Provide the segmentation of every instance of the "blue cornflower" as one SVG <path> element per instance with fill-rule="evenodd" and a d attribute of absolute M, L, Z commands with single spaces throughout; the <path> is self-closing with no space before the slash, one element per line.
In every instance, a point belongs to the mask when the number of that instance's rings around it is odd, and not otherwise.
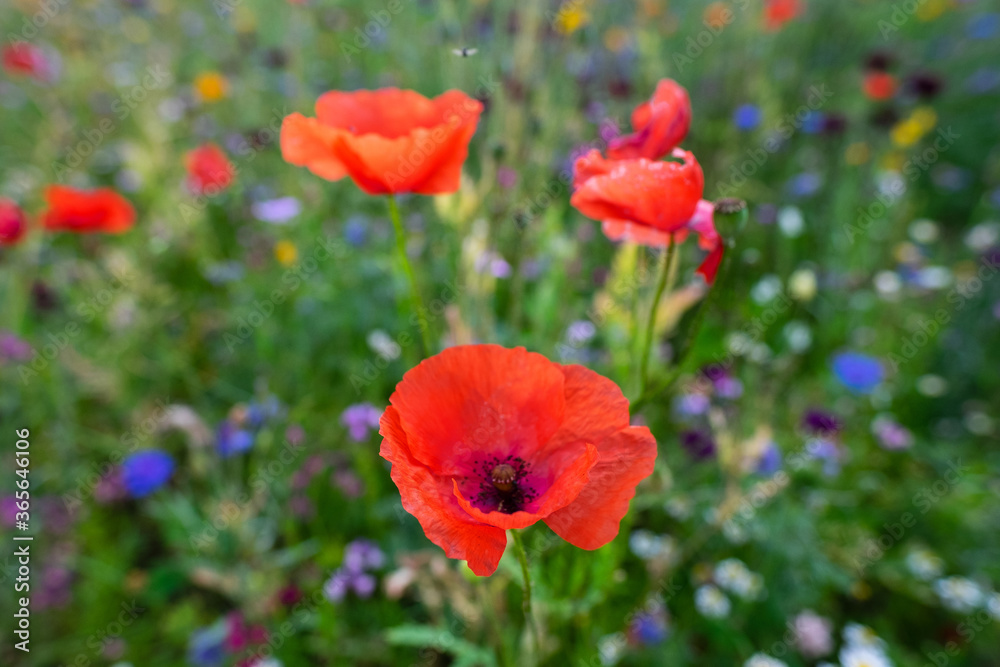
<path fill-rule="evenodd" d="M 733 121 L 737 128 L 744 131 L 749 131 L 754 129 L 761 123 L 762 117 L 762 112 L 756 105 L 750 104 L 745 104 L 738 107 L 733 114 Z"/>
<path fill-rule="evenodd" d="M 221 666 L 225 658 L 225 644 L 227 629 L 224 623 L 220 622 L 210 627 L 198 629 L 190 636 L 187 655 L 188 662 L 197 667 L 216 667 Z"/>
<path fill-rule="evenodd" d="M 253 443 L 253 435 L 248 431 L 240 428 L 232 421 L 228 419 L 220 423 L 217 432 L 216 444 L 218 452 L 224 459 L 246 451 L 252 447 Z"/>
<path fill-rule="evenodd" d="M 883 380 L 884 370 L 880 361 L 874 357 L 854 352 L 845 352 L 833 357 L 833 371 L 842 384 L 850 390 L 856 393 L 865 394 L 869 393 Z"/>
<path fill-rule="evenodd" d="M 167 453 L 161 450 L 152 449 L 134 453 L 124 460 L 122 467 L 122 480 L 127 491 L 133 498 L 141 498 L 147 496 L 161 487 L 168 481 L 174 469 L 175 465 L 173 458 Z"/>

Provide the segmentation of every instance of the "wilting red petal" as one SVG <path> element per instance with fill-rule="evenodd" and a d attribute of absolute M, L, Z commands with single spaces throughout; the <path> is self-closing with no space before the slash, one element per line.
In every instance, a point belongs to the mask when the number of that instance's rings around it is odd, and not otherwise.
<path fill-rule="evenodd" d="M 413 91 L 386 88 L 381 90 L 348 92 L 332 91 L 321 96 L 316 105 L 317 119 L 306 118 L 300 114 L 290 114 L 283 122 L 281 144 L 284 159 L 293 164 L 306 167 L 322 178 L 335 181 L 347 175 L 368 194 L 402 193 L 433 194 L 451 193 L 458 189 L 462 165 L 467 157 L 468 146 L 483 108 L 481 103 L 456 90 L 449 91 L 434 99 L 428 99 Z"/>
<path fill-rule="evenodd" d="M 195 193 L 213 195 L 227 188 L 232 184 L 235 174 L 235 168 L 230 162 L 223 151 L 216 145 L 212 143 L 207 143 L 189 152 L 185 158 L 189 185 Z"/>
<path fill-rule="evenodd" d="M 651 161 L 643 158 L 631 160 L 605 160 L 598 151 L 592 151 L 577 161 L 574 183 L 576 188 L 571 200 L 572 205 L 589 217 L 602 221 L 623 222 L 646 226 L 661 232 L 671 233 L 683 228 L 694 213 L 703 191 L 704 175 L 692 153 L 676 149 L 672 155 L 683 162 Z"/>
<path fill-rule="evenodd" d="M 448 557 L 466 560 L 474 573 L 480 576 L 488 576 L 495 571 L 506 545 L 505 530 L 474 521 L 460 506 L 453 491 L 453 481 L 449 478 L 436 476 L 410 454 L 406 433 L 395 409 L 390 405 L 381 416 L 380 433 L 384 437 L 380 450 L 381 456 L 392 463 L 391 477 L 399 489 L 404 509 L 417 518 L 428 538 L 443 549 Z"/>
<path fill-rule="evenodd" d="M 667 155 L 683 141 L 689 129 L 692 115 L 690 100 L 687 91 L 678 83 L 670 79 L 664 79 L 659 82 L 651 100 L 640 105 L 632 113 L 633 133 L 610 140 L 608 147 L 608 157 L 612 159 L 626 159 L 645 158 L 653 160 L 659 159 Z"/>
<path fill-rule="evenodd" d="M 469 472 L 465 463 L 472 456 L 507 456 L 516 448 L 518 455 L 527 458 L 544 447 L 563 421 L 565 406 L 563 373 L 542 355 L 521 348 L 509 349 L 494 345 L 470 345 L 449 348 L 420 364 L 406 373 L 390 399 L 405 427 L 413 456 L 438 474 L 463 476 Z"/>
<path fill-rule="evenodd" d="M 42 217 L 44 227 L 51 231 L 70 231 L 80 233 L 100 232 L 109 233 L 122 233 L 133 226 L 136 216 L 134 208 L 125 198 L 109 188 L 100 188 L 92 190 L 81 190 L 64 186 L 53 185 L 46 188 L 45 195 L 48 206 Z"/>
<path fill-rule="evenodd" d="M 647 427 L 630 427 L 611 435 L 599 445 L 600 458 L 590 471 L 590 480 L 582 492 L 571 504 L 547 517 L 544 522 L 562 538 L 580 548 L 591 550 L 605 545 L 618 535 L 620 521 L 625 515 L 638 483 L 653 473 L 657 449 L 655 440 Z"/>
<path fill-rule="evenodd" d="M 14 245 L 22 239 L 27 229 L 27 223 L 25 215 L 18 205 L 11 200 L 4 198 L 0 198 L 0 246 L 7 246 Z"/>
<path fill-rule="evenodd" d="M 716 277 L 724 255 L 724 246 L 720 242 L 717 247 L 708 254 L 695 272 L 703 276 L 708 284 L 714 283 Z"/>
<path fill-rule="evenodd" d="M 688 229 L 696 234 L 699 247 L 709 253 L 695 272 L 704 277 L 707 283 L 712 284 L 714 281 L 723 257 L 724 247 L 722 240 L 714 226 L 714 204 L 706 200 L 700 200 L 695 214 L 689 222 Z"/>

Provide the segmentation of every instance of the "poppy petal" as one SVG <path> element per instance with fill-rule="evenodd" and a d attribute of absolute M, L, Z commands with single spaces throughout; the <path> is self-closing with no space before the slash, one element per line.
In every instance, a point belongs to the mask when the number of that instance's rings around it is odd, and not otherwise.
<path fill-rule="evenodd" d="M 618 534 L 620 521 L 625 515 L 638 483 L 652 474 L 657 450 L 656 443 L 648 428 L 635 426 L 614 433 L 599 445 L 600 459 L 590 472 L 590 482 L 571 504 L 547 517 L 544 521 L 560 537 L 580 548 L 591 550 L 604 546 Z"/>
<path fill-rule="evenodd" d="M 644 225 L 636 224 L 622 220 L 604 220 L 602 224 L 602 230 L 606 237 L 613 241 L 627 241 L 650 247 L 659 248 L 666 247 L 670 244 L 671 234 Z"/>
<path fill-rule="evenodd" d="M 310 119 L 294 113 L 285 118 L 282 131 L 282 153 L 287 162 L 300 166 L 305 166 L 321 177 L 334 181 L 348 174 L 360 188 L 369 194 L 408 193 L 432 195 L 454 192 L 459 188 L 461 169 L 468 154 L 468 147 L 483 109 L 482 103 L 457 90 L 451 90 L 431 100 L 413 91 L 387 88 L 373 91 L 329 92 L 320 97 L 316 106 L 317 118 Z"/>
<path fill-rule="evenodd" d="M 655 160 L 668 154 L 681 143 L 689 130 L 692 116 L 690 99 L 686 90 L 678 83 L 670 79 L 664 79 L 659 82 L 651 100 L 640 105 L 634 110 L 631 117 L 634 133 L 613 139 L 608 146 L 608 157 L 614 159 L 627 159 L 644 158 Z"/>
<path fill-rule="evenodd" d="M 348 174 L 347 170 L 332 148 L 342 131 L 324 125 L 315 119 L 307 118 L 300 114 L 294 113 L 285 117 L 282 124 L 280 142 L 283 159 L 296 166 L 304 166 L 319 177 L 332 181 L 339 180 Z"/>
<path fill-rule="evenodd" d="M 609 220 L 626 221 L 651 227 L 663 232 L 673 232 L 683 227 L 693 215 L 704 188 L 704 175 L 692 153 L 676 149 L 672 155 L 683 162 L 655 161 L 643 159 L 606 161 L 595 150 L 577 161 L 576 189 L 570 203 L 586 216 L 602 221 Z"/>
<path fill-rule="evenodd" d="M 616 432 L 629 427 L 629 403 L 619 387 L 611 380 L 581 365 L 559 365 L 565 379 L 566 418 L 548 445 L 554 448 L 576 441 L 600 443 Z"/>
<path fill-rule="evenodd" d="M 66 186 L 54 185 L 46 187 L 45 196 L 48 207 L 42 216 L 43 226 L 50 231 L 70 231 L 80 233 L 102 232 L 107 233 L 121 233 L 131 228 L 135 221 L 136 213 L 130 202 L 110 188 L 100 188 L 92 190 L 82 190 Z"/>
<path fill-rule="evenodd" d="M 494 345 L 469 345 L 449 348 L 408 371 L 390 398 L 409 437 L 409 445 L 414 457 L 439 475 L 465 476 L 477 461 L 489 455 L 506 456 L 516 451 L 517 455 L 527 459 L 551 438 L 563 420 L 565 401 L 563 397 L 563 376 L 558 367 L 543 356 L 520 348 L 509 349 Z"/>
<path fill-rule="evenodd" d="M 410 453 L 407 436 L 397 411 L 390 405 L 381 416 L 380 433 L 383 437 L 379 455 L 392 463 L 390 476 L 400 491 L 403 508 L 417 519 L 429 539 L 443 549 L 448 557 L 466 560 L 471 570 L 478 576 L 489 576 L 495 571 L 506 546 L 506 535 L 503 529 L 476 522 L 458 505 L 450 479 L 436 477 Z"/>

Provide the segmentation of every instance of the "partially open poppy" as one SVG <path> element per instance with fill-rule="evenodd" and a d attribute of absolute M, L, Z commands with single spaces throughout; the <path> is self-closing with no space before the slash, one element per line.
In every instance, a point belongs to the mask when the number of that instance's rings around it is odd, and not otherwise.
<path fill-rule="evenodd" d="M 235 168 L 230 162 L 223 151 L 215 143 L 206 143 L 191 151 L 186 155 L 185 162 L 188 175 L 188 184 L 192 191 L 200 195 L 206 194 L 211 196 L 227 188 L 232 184 L 235 174 Z"/>
<path fill-rule="evenodd" d="M 652 247 L 666 247 L 672 242 L 681 243 L 691 232 L 697 236 L 699 246 L 709 253 L 696 272 L 702 275 L 708 283 L 714 282 L 723 254 L 724 246 L 714 226 L 714 203 L 700 199 L 703 189 L 703 173 L 691 153 L 676 149 L 673 156 L 682 159 L 684 163 L 656 162 L 643 159 L 615 161 L 603 159 L 596 150 L 577 161 L 575 180 L 576 190 L 570 202 L 585 215 L 602 221 L 602 231 L 613 241 L 629 241 Z"/>
<path fill-rule="evenodd" d="M 652 160 L 659 159 L 667 155 L 683 141 L 689 129 L 692 116 L 691 104 L 687 91 L 678 83 L 670 79 L 664 79 L 659 82 L 652 98 L 635 109 L 632 114 L 633 133 L 610 140 L 607 151 L 609 158 L 616 159 L 646 158 Z"/>
<path fill-rule="evenodd" d="M 13 245 L 19 242 L 23 236 L 27 228 L 27 224 L 25 216 L 23 212 L 17 204 L 11 200 L 4 198 L 0 198 L 0 246 Z"/>
<path fill-rule="evenodd" d="M 122 233 L 133 226 L 136 216 L 135 210 L 125 198 L 109 188 L 100 188 L 92 190 L 82 190 L 64 186 L 53 185 L 46 188 L 45 195 L 48 207 L 42 218 L 44 227 L 51 231 L 69 231 L 79 233 L 101 232 L 106 233 Z"/>
<path fill-rule="evenodd" d="M 586 550 L 600 548 L 615 537 L 638 483 L 653 472 L 657 443 L 647 427 L 630 426 L 628 403 L 617 384 L 579 365 L 560 365 L 523 348 L 509 349 L 490 344 L 451 347 L 411 369 L 398 384 L 380 421 L 381 456 L 392 463 L 391 477 L 399 488 L 404 508 L 417 518 L 429 539 L 443 548 L 449 557 L 465 559 L 474 573 L 483 577 L 494 573 L 506 545 L 505 529 L 524 528 L 541 520 L 566 541 Z"/>
<path fill-rule="evenodd" d="M 459 90 L 451 90 L 431 100 L 414 91 L 386 88 L 372 91 L 364 90 L 352 92 L 330 91 L 321 96 L 316 105 L 317 118 L 308 118 L 296 112 L 284 118 L 281 134 L 282 155 L 289 163 L 306 167 L 316 175 L 332 181 L 348 176 L 367 194 L 413 193 L 430 195 L 455 192 L 459 186 L 461 168 L 467 156 L 469 141 L 474 134 L 483 105 Z"/>

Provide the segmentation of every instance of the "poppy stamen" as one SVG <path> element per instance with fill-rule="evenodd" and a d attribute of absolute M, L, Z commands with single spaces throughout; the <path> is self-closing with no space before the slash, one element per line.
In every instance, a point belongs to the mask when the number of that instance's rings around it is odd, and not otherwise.
<path fill-rule="evenodd" d="M 493 468 L 490 476 L 493 485 L 498 491 L 505 492 L 509 492 L 513 487 L 517 474 L 513 466 L 503 463 Z"/>
<path fill-rule="evenodd" d="M 477 505 L 487 511 L 496 511 L 508 514 L 523 510 L 525 505 L 535 499 L 537 493 L 523 482 L 528 470 L 528 464 L 520 457 L 508 456 L 502 459 L 498 457 L 491 457 L 478 465 L 482 479 L 476 501 Z"/>

